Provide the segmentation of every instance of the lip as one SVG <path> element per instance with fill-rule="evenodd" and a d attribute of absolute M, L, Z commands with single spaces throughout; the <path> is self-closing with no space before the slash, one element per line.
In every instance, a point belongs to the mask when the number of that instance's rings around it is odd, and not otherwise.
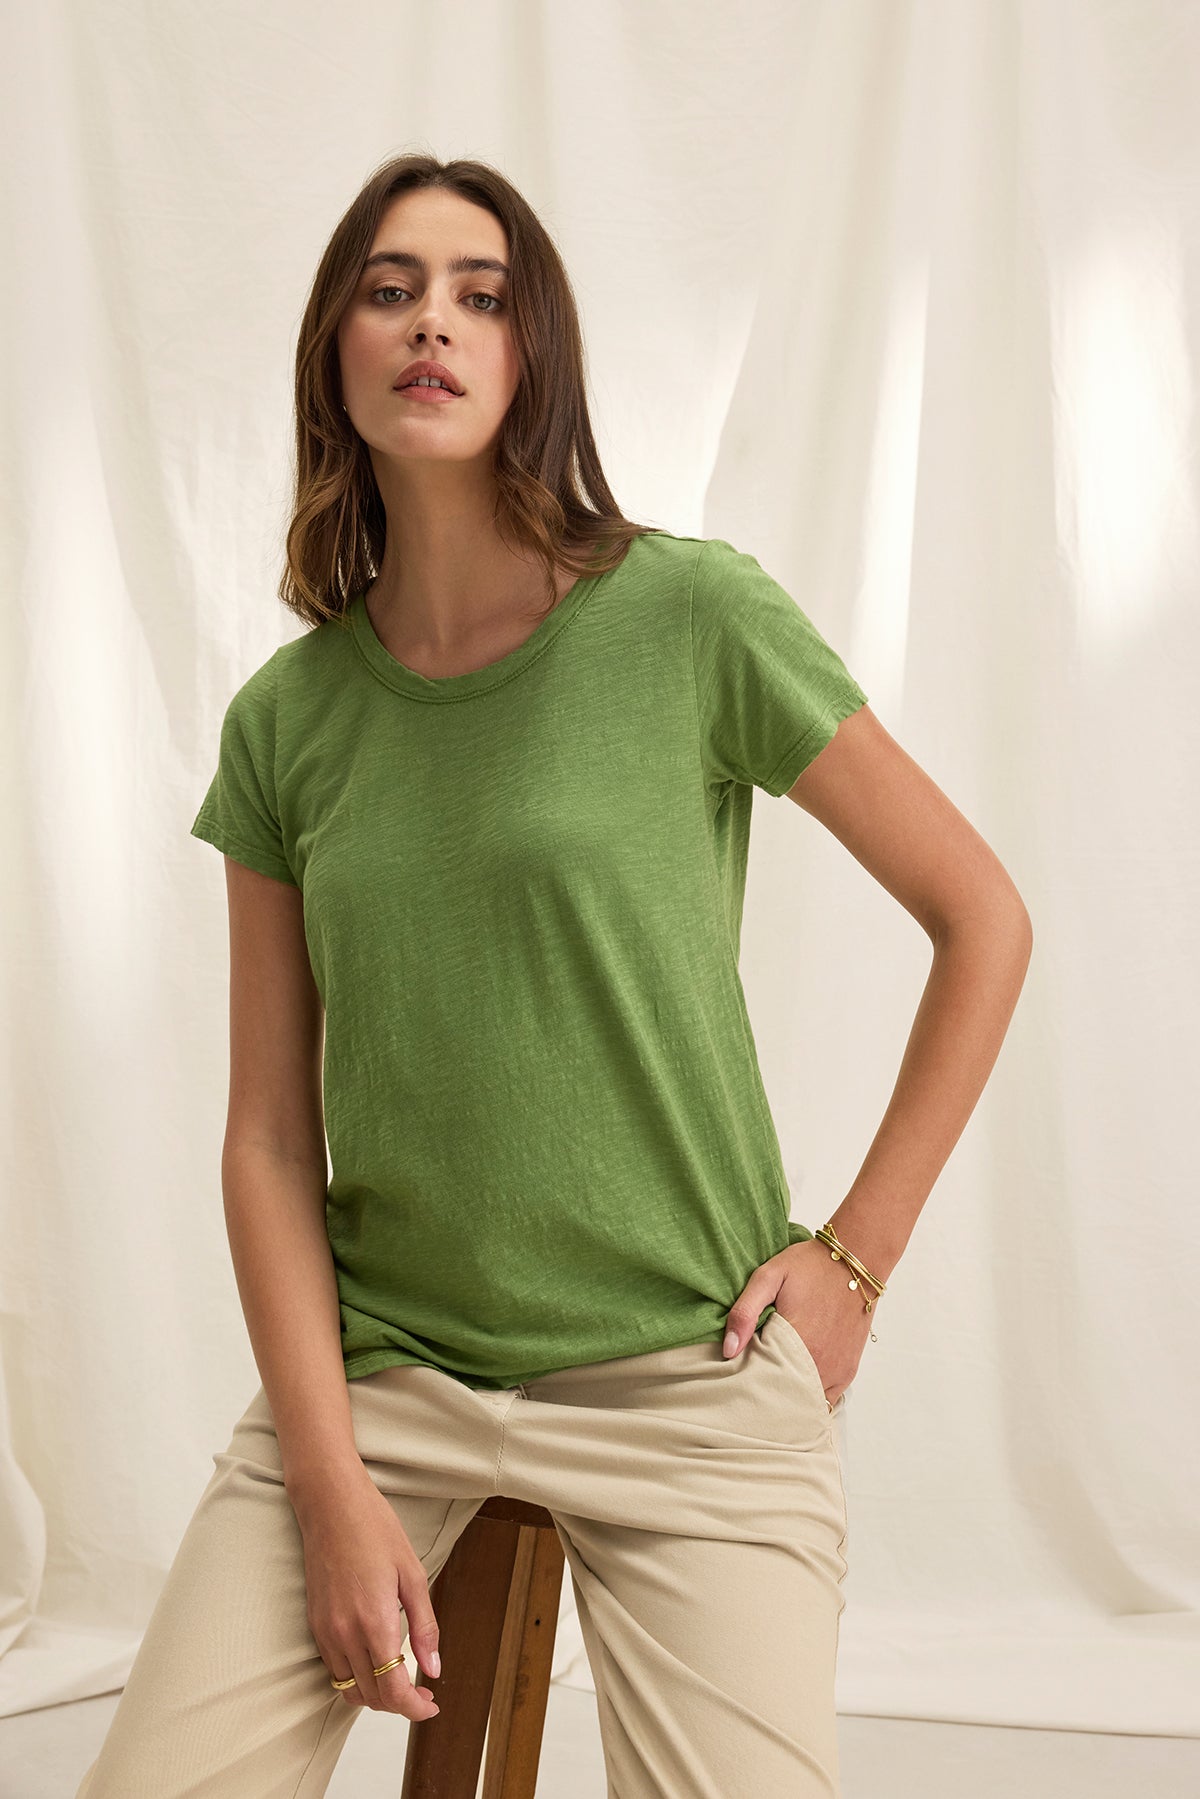
<path fill-rule="evenodd" d="M 403 390 L 406 384 L 422 376 L 439 379 L 448 385 L 441 390 L 416 390 L 436 394 L 440 391 L 449 398 L 461 397 L 463 391 L 460 383 L 452 370 L 439 362 L 427 359 L 419 359 L 412 362 L 403 369 L 394 384 L 396 391 Z"/>
<path fill-rule="evenodd" d="M 459 396 L 445 389 L 415 386 L 409 386 L 395 390 L 398 397 L 427 404 L 435 404 L 451 403 Z"/>

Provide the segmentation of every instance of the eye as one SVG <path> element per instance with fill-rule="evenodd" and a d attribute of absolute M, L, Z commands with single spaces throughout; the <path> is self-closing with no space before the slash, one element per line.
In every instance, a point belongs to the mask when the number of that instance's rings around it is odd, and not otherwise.
<path fill-rule="evenodd" d="M 503 302 L 496 296 L 482 290 L 467 296 L 471 299 L 482 298 L 491 301 L 491 306 L 485 309 L 471 307 L 485 316 L 491 316 L 493 310 L 503 310 Z M 409 291 L 395 285 L 385 285 L 374 290 L 370 297 L 372 301 L 378 300 L 380 295 L 387 294 L 405 293 Z"/>

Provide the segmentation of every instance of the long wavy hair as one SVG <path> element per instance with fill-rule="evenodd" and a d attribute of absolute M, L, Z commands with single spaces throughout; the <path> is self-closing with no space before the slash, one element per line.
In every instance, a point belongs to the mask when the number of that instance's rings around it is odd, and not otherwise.
<path fill-rule="evenodd" d="M 563 567 L 579 577 L 607 572 L 621 563 L 634 537 L 661 531 L 624 518 L 602 472 L 588 413 L 583 342 L 574 295 L 565 267 L 548 232 L 519 192 L 495 168 L 475 160 L 440 161 L 430 154 L 414 153 L 389 159 L 372 173 L 337 224 L 320 259 L 300 326 L 295 363 L 295 469 L 285 568 L 278 592 L 283 603 L 311 626 L 346 614 L 350 602 L 380 571 L 387 519 L 367 447 L 343 409 L 337 343 L 338 324 L 355 291 L 385 210 L 398 194 L 420 187 L 445 187 L 493 213 L 507 233 L 510 255 L 509 314 L 521 376 L 494 446 L 495 524 L 504 541 L 542 561 L 548 578 L 548 613 L 557 600 L 556 571 Z"/>

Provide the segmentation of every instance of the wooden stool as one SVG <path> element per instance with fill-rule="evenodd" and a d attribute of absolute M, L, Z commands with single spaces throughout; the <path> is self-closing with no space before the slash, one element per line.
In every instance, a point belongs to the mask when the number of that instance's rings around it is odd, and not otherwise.
<path fill-rule="evenodd" d="M 431 1684 L 421 1668 L 410 1669 L 414 1685 L 430 1684 L 440 1708 L 438 1716 L 410 1723 L 401 1799 L 475 1799 L 486 1735 L 487 1753 L 482 1799 L 534 1799 L 555 1640 L 565 1555 L 550 1512 L 542 1507 L 499 1496 L 486 1499 L 461 1535 L 429 1591 L 438 1622 L 443 1674 Z"/>

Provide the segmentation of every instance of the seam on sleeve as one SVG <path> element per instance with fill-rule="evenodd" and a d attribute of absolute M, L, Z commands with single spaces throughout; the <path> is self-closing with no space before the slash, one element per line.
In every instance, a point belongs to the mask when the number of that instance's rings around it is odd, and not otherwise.
<path fill-rule="evenodd" d="M 278 736 L 279 682 L 279 666 L 280 646 L 271 657 L 272 679 L 271 725 L 272 731 L 271 756 L 271 788 L 270 801 L 275 821 L 279 832 L 284 864 L 288 869 L 288 878 L 296 885 L 301 885 L 291 866 L 284 834 L 278 795 L 279 789 L 277 756 Z"/>
<path fill-rule="evenodd" d="M 809 746 L 815 742 L 820 749 L 836 734 L 837 725 L 867 702 L 867 697 L 855 683 L 853 690 L 847 689 L 830 699 L 815 722 L 811 724 L 777 761 L 770 773 L 761 784 L 772 797 L 781 797 L 815 757 L 816 751 L 809 753 Z M 781 769 L 786 771 L 782 783 L 777 779 Z"/>
<path fill-rule="evenodd" d="M 278 734 L 278 671 L 277 660 L 279 652 L 277 648 L 270 659 L 271 677 L 271 780 L 270 805 L 282 839 L 282 821 L 279 814 L 277 754 Z"/>
<path fill-rule="evenodd" d="M 707 789 L 708 783 L 708 771 L 705 760 L 704 745 L 694 651 L 694 591 L 698 569 L 706 549 L 713 540 L 709 539 L 703 542 L 694 563 L 689 587 L 688 611 L 689 651 L 692 682 L 693 709 L 702 785 Z"/>

